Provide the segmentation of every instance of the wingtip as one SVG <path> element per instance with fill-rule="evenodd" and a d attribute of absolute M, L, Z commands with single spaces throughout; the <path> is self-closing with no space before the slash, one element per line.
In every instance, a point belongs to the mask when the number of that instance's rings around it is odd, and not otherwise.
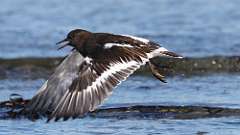
<path fill-rule="evenodd" d="M 53 119 L 52 118 L 48 117 L 46 123 L 51 123 L 49 122 Z"/>
<path fill-rule="evenodd" d="M 46 122 L 48 123 L 53 120 L 56 122 L 60 119 L 58 118 L 51 114 L 51 115 L 47 117 L 47 121 Z"/>
<path fill-rule="evenodd" d="M 164 79 L 159 80 L 164 83 L 166 83 L 168 82 Z"/>

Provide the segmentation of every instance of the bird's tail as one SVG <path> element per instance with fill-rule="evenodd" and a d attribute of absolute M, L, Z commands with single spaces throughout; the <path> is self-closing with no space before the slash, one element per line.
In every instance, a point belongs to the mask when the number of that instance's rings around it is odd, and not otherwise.
<path fill-rule="evenodd" d="M 160 54 L 162 56 L 173 58 L 180 58 L 180 59 L 184 57 L 176 53 L 169 51 L 161 51 Z"/>
<path fill-rule="evenodd" d="M 180 55 L 171 51 L 170 51 L 163 47 L 160 47 L 156 49 L 150 53 L 150 57 L 152 58 L 157 57 L 162 57 L 177 58 L 182 58 L 184 57 Z"/>

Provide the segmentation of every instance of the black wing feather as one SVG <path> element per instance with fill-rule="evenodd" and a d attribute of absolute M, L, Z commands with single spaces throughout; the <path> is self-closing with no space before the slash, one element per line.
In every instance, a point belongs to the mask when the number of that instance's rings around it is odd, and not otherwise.
<path fill-rule="evenodd" d="M 110 49 L 102 52 L 102 54 L 96 55 L 93 57 L 91 62 L 86 61 L 81 54 L 76 51 L 73 51 L 57 68 L 55 72 L 33 98 L 25 110 L 34 113 L 45 113 L 49 112 L 51 113 L 48 118 L 48 121 L 54 118 L 56 122 L 58 120 L 63 117 L 65 121 L 71 117 L 75 118 L 83 116 L 87 112 L 92 111 L 100 104 L 104 101 L 104 99 L 112 93 L 112 89 L 119 84 L 142 65 L 149 61 L 148 60 L 147 55 L 151 50 L 145 48 L 135 47 L 131 48 L 117 47 L 113 47 Z M 118 65 L 114 68 L 120 68 L 118 69 L 113 69 L 114 65 Z"/>

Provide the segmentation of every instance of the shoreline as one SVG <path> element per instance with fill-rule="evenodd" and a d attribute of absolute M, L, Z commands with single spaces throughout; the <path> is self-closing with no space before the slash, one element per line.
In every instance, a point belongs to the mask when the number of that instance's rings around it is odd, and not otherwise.
<path fill-rule="evenodd" d="M 159 58 L 153 60 L 160 68 L 163 74 L 167 76 L 185 76 L 206 75 L 220 73 L 240 73 L 240 56 L 212 56 L 210 57 L 195 58 L 173 59 L 163 58 L 159 59 Z M 56 57 L 54 58 L 24 58 L 4 59 L 0 59 L 0 79 L 17 78 L 47 78 L 53 72 L 55 68 L 63 59 L 62 57 Z M 147 75 L 145 76 L 151 75 L 147 66 L 144 66 L 135 72 L 135 75 Z"/>

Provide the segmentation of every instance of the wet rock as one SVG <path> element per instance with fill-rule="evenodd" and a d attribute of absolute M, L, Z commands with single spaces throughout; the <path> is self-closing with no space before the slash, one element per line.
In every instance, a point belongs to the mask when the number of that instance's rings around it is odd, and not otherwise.
<path fill-rule="evenodd" d="M 4 68 L 0 66 L 0 79 L 2 79 L 6 78 L 7 75 L 6 74 L 5 68 Z"/>
<path fill-rule="evenodd" d="M 142 119 L 150 118 L 151 119 L 160 119 L 164 118 L 175 119 L 191 119 L 204 118 L 223 117 L 236 116 L 240 116 L 240 109 L 234 109 L 217 107 L 197 106 L 172 106 L 152 105 L 127 105 L 127 106 L 106 107 L 100 108 L 90 113 L 87 115 L 91 117 L 106 118 L 129 119 L 129 118 Z M 22 100 L 12 100 L 8 101 L 0 102 L 0 119 L 11 119 L 24 118 L 28 118 L 32 120 L 36 120 L 40 118 L 45 117 L 37 114 L 33 114 L 29 115 L 24 112 L 24 108 L 29 101 L 30 100 L 26 100 L 20 99 Z M 49 112 L 45 116 L 49 115 L 51 113 Z"/>

